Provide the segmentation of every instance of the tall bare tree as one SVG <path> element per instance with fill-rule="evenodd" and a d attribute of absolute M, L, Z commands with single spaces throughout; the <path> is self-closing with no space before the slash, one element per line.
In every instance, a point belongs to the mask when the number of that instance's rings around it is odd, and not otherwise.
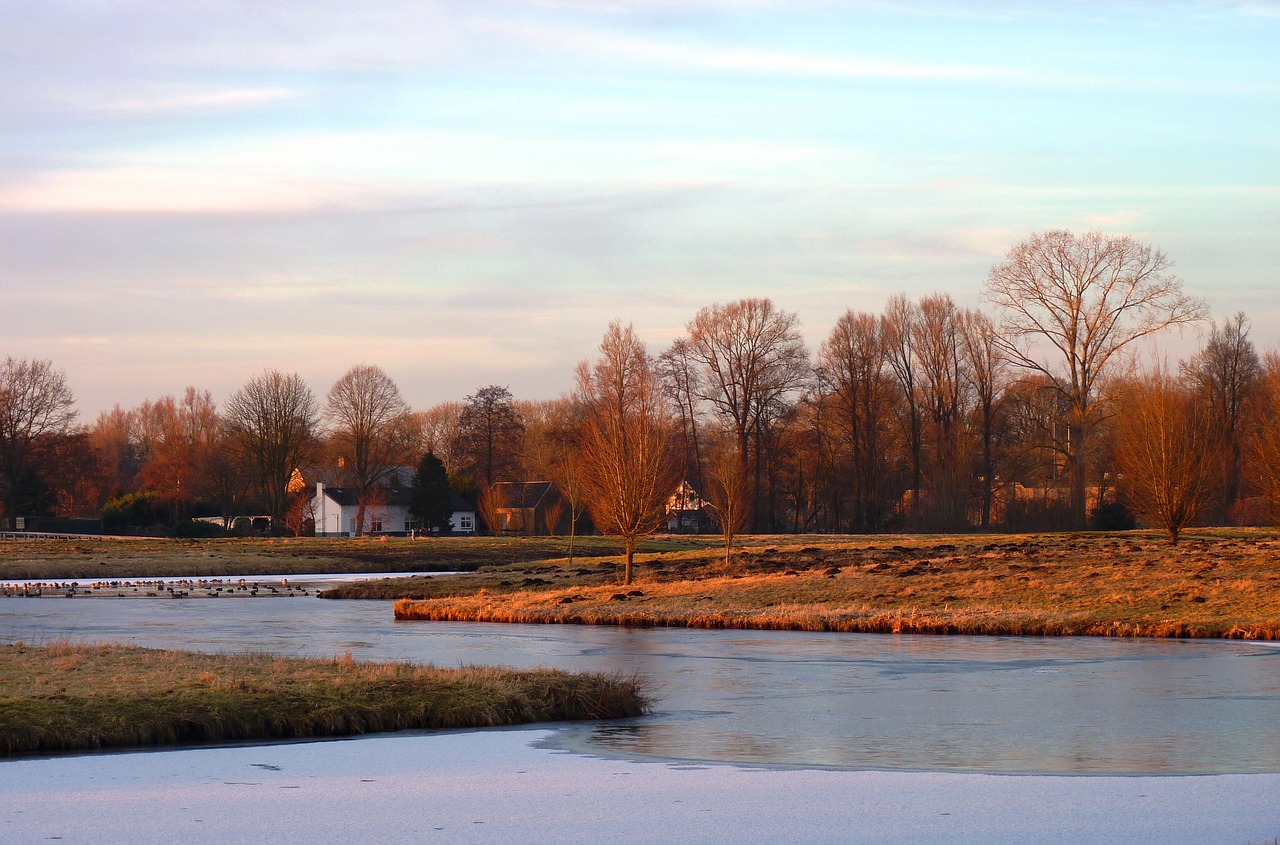
<path fill-rule="evenodd" d="M 679 479 L 671 445 L 674 422 L 658 383 L 653 361 L 630 325 L 624 328 L 616 321 L 610 325 L 599 347 L 599 359 L 593 364 L 583 361 L 577 369 L 577 393 L 586 413 L 582 447 L 582 481 L 592 519 L 602 532 L 623 538 L 625 555 L 624 584 L 631 584 L 636 539 L 656 531 L 665 517 L 665 506 Z"/>
<path fill-rule="evenodd" d="M 1221 433 L 1224 442 L 1219 520 L 1230 521 L 1241 505 L 1243 497 L 1241 464 L 1243 451 L 1243 421 L 1249 401 L 1255 391 L 1261 372 L 1261 362 L 1249 335 L 1251 324 L 1242 311 L 1213 327 L 1206 344 L 1184 369 L 1184 373 L 1208 404 L 1214 420 L 1214 429 Z"/>
<path fill-rule="evenodd" d="M 1010 361 L 1044 376 L 1070 403 L 1070 469 L 1072 476 L 1072 513 L 1076 527 L 1084 528 L 1087 512 L 1086 495 L 1090 432 L 1099 420 L 1103 398 L 1098 386 L 1123 351 L 1135 342 L 1165 328 L 1201 320 L 1207 311 L 1202 300 L 1185 294 L 1164 253 L 1131 238 L 1092 232 L 1079 236 L 1060 230 L 1034 234 L 1011 249 L 1005 260 L 990 271 L 986 287 L 987 298 L 1002 311 L 1000 338 Z"/>
<path fill-rule="evenodd" d="M 1273 351 L 1266 353 L 1251 404 L 1253 409 L 1251 426 L 1244 443 L 1244 454 L 1250 469 L 1250 486 L 1270 501 L 1272 521 L 1280 522 L 1280 352 Z"/>
<path fill-rule="evenodd" d="M 970 365 L 963 340 L 960 311 L 948 294 L 936 294 L 922 298 L 919 305 L 919 320 L 914 326 L 921 394 L 929 439 L 929 511 L 932 528 L 950 531 L 962 530 L 967 524 L 967 509 L 970 474 L 970 447 L 968 426 L 970 405 Z"/>
<path fill-rule="evenodd" d="M 73 397 L 63 372 L 47 360 L 19 360 L 8 356 L 0 366 L 0 501 L 5 519 L 11 522 L 40 486 L 41 465 L 46 453 L 55 448 L 58 440 L 71 432 L 76 416 Z"/>
<path fill-rule="evenodd" d="M 487 488 L 496 482 L 520 480 L 520 441 L 525 427 L 509 390 L 504 386 L 490 385 L 467 397 L 465 405 L 459 417 L 453 450 L 458 466 L 454 469 L 468 476 L 476 483 Z"/>
<path fill-rule="evenodd" d="M 1212 427 L 1213 419 L 1187 390 L 1181 387 L 1162 366 L 1147 375 L 1131 380 L 1120 399 L 1120 411 L 1115 418 L 1116 440 L 1115 453 L 1121 479 L 1121 490 L 1133 511 L 1168 534 L 1171 542 L 1176 544 L 1182 531 L 1197 517 L 1212 492 L 1219 437 Z"/>
<path fill-rule="evenodd" d="M 896 378 L 900 392 L 900 401 L 896 403 L 897 414 L 906 444 L 911 474 L 911 503 L 910 522 L 915 525 L 921 500 L 923 474 L 923 418 L 919 368 L 919 353 L 916 346 L 921 318 L 919 306 L 912 302 L 904 295 L 893 295 L 888 301 L 883 318 L 883 337 L 889 365 Z"/>
<path fill-rule="evenodd" d="M 259 497 L 277 526 L 282 525 L 288 504 L 287 486 L 293 470 L 305 464 L 314 447 L 319 418 L 318 407 L 313 393 L 299 375 L 268 370 L 252 379 L 230 397 L 225 406 L 224 416 L 230 443 L 256 484 Z"/>
<path fill-rule="evenodd" d="M 853 526 L 858 531 L 872 530 L 879 524 L 881 516 L 881 476 L 885 460 L 882 448 L 888 386 L 886 378 L 887 358 L 882 321 L 875 315 L 850 311 L 841 316 L 819 352 L 820 366 L 835 399 L 837 424 L 849 448 L 855 515 Z"/>
<path fill-rule="evenodd" d="M 685 474 L 693 479 L 695 484 L 701 484 L 703 476 L 703 458 L 700 440 L 698 405 L 701 394 L 700 371 L 692 356 L 692 348 L 688 338 L 679 338 L 657 358 L 657 367 L 663 390 L 675 402 L 684 448 Z"/>
<path fill-rule="evenodd" d="M 188 505 L 207 492 L 208 463 L 215 449 L 221 425 L 211 393 L 188 386 L 179 401 L 168 395 L 154 402 L 144 402 L 135 413 L 142 424 L 143 461 L 139 475 L 145 487 L 154 492 L 171 507 L 175 518 L 180 518 Z"/>
<path fill-rule="evenodd" d="M 968 362 L 967 375 L 975 402 L 976 428 L 979 445 L 978 474 L 980 505 L 980 527 L 985 530 L 990 527 L 995 473 L 995 440 L 998 407 L 1007 383 L 1006 359 L 1001 349 L 994 324 L 985 313 L 974 310 L 964 310 L 960 316 L 961 337 Z"/>
<path fill-rule="evenodd" d="M 452 401 L 437 404 L 426 409 L 413 412 L 414 424 L 418 439 L 416 451 L 422 454 L 433 453 L 443 462 L 447 470 L 451 472 L 455 471 L 457 462 L 453 449 L 458 433 L 458 421 L 465 407 L 462 402 Z"/>
<path fill-rule="evenodd" d="M 410 409 L 402 398 L 395 382 L 379 367 L 361 364 L 353 367 L 336 382 L 329 391 L 324 410 L 324 422 L 329 441 L 329 449 L 342 464 L 344 484 L 354 488 L 357 502 L 356 535 L 361 537 L 365 530 L 366 510 L 376 489 L 387 482 L 398 469 L 411 464 L 415 447 Z"/>
<path fill-rule="evenodd" d="M 736 437 L 738 458 L 753 477 L 753 527 L 758 527 L 764 457 L 761 449 L 766 427 L 782 415 L 791 398 L 807 384 L 811 373 L 808 354 L 799 331 L 798 319 L 793 313 L 777 309 L 771 300 L 756 298 L 702 308 L 688 325 L 688 357 L 699 366 L 701 396 L 731 425 Z M 753 444 L 755 448 L 755 466 L 750 468 Z"/>

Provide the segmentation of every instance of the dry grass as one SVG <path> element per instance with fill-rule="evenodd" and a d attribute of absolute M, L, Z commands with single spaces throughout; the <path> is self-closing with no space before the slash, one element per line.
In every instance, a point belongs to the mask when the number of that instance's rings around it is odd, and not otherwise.
<path fill-rule="evenodd" d="M 568 549 L 568 537 L 452 537 L 415 540 L 404 538 L 278 538 L 174 540 L 164 539 L 96 540 L 0 540 L 0 579 L 40 581 L 81 579 L 200 577 L 265 574 L 470 571 L 486 565 L 504 565 L 566 556 Z M 574 544 L 575 555 L 586 559 L 616 554 L 617 542 L 603 538 L 577 538 Z M 660 540 L 649 549 L 665 547 Z M 688 546 L 670 541 L 665 546 Z"/>
<path fill-rule="evenodd" d="M 624 590 L 604 576 L 609 560 L 571 570 L 550 563 L 439 579 L 432 586 L 438 597 L 396 602 L 397 619 L 417 619 L 900 633 L 1280 638 L 1280 537 L 1273 532 L 1219 531 L 1187 534 L 1177 547 L 1150 533 L 919 537 L 807 538 L 803 544 L 750 548 L 738 552 L 728 569 L 712 549 L 647 556 L 640 561 L 636 583 Z M 493 589 L 495 577 L 507 585 Z"/>
<path fill-rule="evenodd" d="M 640 715 L 649 705 L 637 680 L 597 674 L 575 674 L 549 669 L 521 671 L 485 668 L 442 669 L 398 663 L 362 663 L 347 654 L 327 661 L 257 655 L 216 655 L 142 649 L 133 646 L 64 644 L 34 647 L 19 643 L 0 646 L 0 752 L 9 755 L 109 747 L 348 735 L 408 729 L 481 727 L 553 720 L 611 718 Z"/>

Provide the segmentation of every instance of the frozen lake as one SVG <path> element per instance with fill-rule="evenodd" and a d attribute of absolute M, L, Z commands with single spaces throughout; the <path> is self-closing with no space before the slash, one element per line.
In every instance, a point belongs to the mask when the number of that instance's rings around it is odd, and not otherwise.
<path fill-rule="evenodd" d="M 58 639 L 128 642 L 144 646 L 216 651 L 255 651 L 325 657 L 350 651 L 356 658 L 401 660 L 442 665 L 483 664 L 635 673 L 648 679 L 658 700 L 654 715 L 630 722 L 574 726 L 556 732 L 565 747 L 618 756 L 752 764 L 872 769 L 1061 774 L 1206 774 L 1280 772 L 1280 648 L 1265 644 L 1194 641 L 888 636 L 774 632 L 394 622 L 389 603 L 280 598 L 219 600 L 0 599 L 0 638 L 38 643 Z"/>
<path fill-rule="evenodd" d="M 378 737 L 346 741 L 0 761 L 5 808 L 0 841 L 248 842 L 240 827 L 272 825 L 268 842 L 379 841 L 627 841 L 991 842 L 996 841 L 1263 842 L 1280 834 L 1280 649 L 1265 644 L 1084 639 L 952 638 L 393 622 L 389 603 L 280 598 L 225 600 L 0 599 L 0 640 L 113 640 L 154 647 L 327 656 L 351 651 L 357 658 L 635 672 L 652 680 L 657 712 L 643 719 L 545 729 Z M 154 834 L 104 838 L 131 811 L 147 817 Z M 94 830 L 92 818 L 118 819 Z"/>

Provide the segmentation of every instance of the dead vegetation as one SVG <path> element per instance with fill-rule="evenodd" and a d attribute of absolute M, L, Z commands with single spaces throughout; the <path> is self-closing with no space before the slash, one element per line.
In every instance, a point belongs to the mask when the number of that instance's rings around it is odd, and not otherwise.
<path fill-rule="evenodd" d="M 757 546 L 737 551 L 728 566 L 710 549 L 640 556 L 635 583 L 624 590 L 611 573 L 616 564 L 603 560 L 570 569 L 551 562 L 481 570 L 477 574 L 433 579 L 428 599 L 397 601 L 395 612 L 398 619 L 780 629 L 856 632 L 1014 635 L 1085 635 L 1278 639 L 1280 633 L 1280 537 L 1271 532 L 1224 531 L 1188 533 L 1177 547 L 1151 533 L 912 537 L 807 538 L 800 544 Z"/>
<path fill-rule="evenodd" d="M 18 643 L 0 646 L 0 754 L 11 755 L 114 747 L 349 735 L 410 729 L 483 727 L 555 720 L 613 718 L 640 715 L 649 704 L 636 679 L 597 674 L 575 674 L 551 669 L 517 670 L 469 667 L 445 669 L 401 663 L 364 663 L 347 654 L 330 660 L 286 658 L 262 654 L 221 655 L 152 650 L 122 645 L 86 645 L 61 642 L 38 648 Z"/>
<path fill-rule="evenodd" d="M 214 577 L 232 575 L 468 571 L 487 565 L 538 561 L 568 554 L 569 537 L 444 537 L 419 540 L 370 538 L 230 538 L 187 540 L 162 539 L 0 540 L 0 579 L 32 581 L 125 578 Z M 574 556 L 589 558 L 616 554 L 617 544 L 605 538 L 576 538 Z M 670 543 L 642 545 L 646 549 L 673 547 Z"/>

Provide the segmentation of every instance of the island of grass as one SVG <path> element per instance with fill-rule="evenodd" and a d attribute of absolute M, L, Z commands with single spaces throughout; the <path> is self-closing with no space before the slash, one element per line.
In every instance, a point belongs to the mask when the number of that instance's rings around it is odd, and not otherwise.
<path fill-rule="evenodd" d="M 345 656 L 329 660 L 287 658 L 258 654 L 222 655 L 153 650 L 123 645 L 89 645 L 58 642 L 40 648 L 20 643 L 0 645 L 0 749 L 6 756 L 121 747 L 343 736 L 410 729 L 456 729 L 566 720 L 618 718 L 642 715 L 649 703 L 637 679 L 597 674 L 575 674 L 551 669 L 439 668 L 398 663 L 364 663 Z"/>
<path fill-rule="evenodd" d="M 1175 546 L 1154 532 L 988 535 L 749 538 L 726 565 L 722 550 L 709 548 L 638 555 L 635 584 L 619 586 L 617 560 L 551 561 L 484 567 L 473 573 L 427 579 L 403 579 L 355 585 L 326 596 L 400 598 L 394 609 L 396 619 L 894 633 L 1009 635 L 1076 635 L 1280 639 L 1280 536 L 1273 531 L 1227 529 L 1189 533 Z"/>

